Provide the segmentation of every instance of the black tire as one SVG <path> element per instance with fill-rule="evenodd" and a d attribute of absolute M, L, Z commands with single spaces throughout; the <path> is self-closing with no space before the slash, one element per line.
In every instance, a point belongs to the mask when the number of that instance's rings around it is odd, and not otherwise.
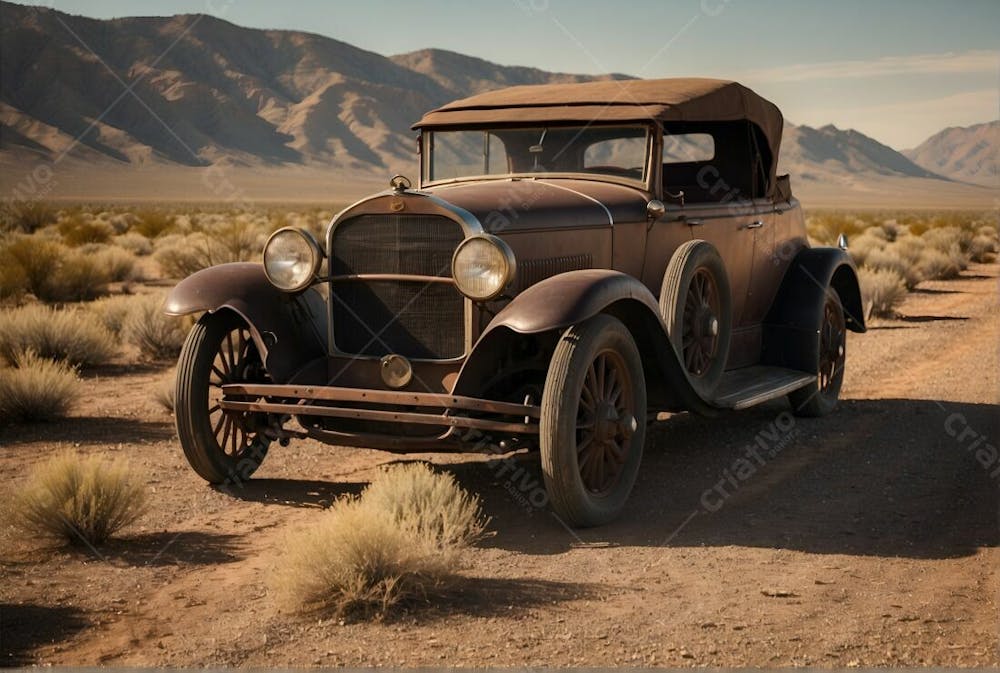
<path fill-rule="evenodd" d="M 634 485 L 641 460 L 646 426 L 646 388 L 639 352 L 629 331 L 620 321 L 608 315 L 598 315 L 565 331 L 556 347 L 549 368 L 542 397 L 540 427 L 540 451 L 544 479 L 553 509 L 569 525 L 584 527 L 608 523 L 620 513 Z"/>
<path fill-rule="evenodd" d="M 671 339 L 681 357 L 681 363 L 692 386 L 703 399 L 710 399 L 724 373 L 732 336 L 732 300 L 728 277 L 723 261 L 714 246 L 704 240 L 694 240 L 681 245 L 674 253 L 665 271 L 660 297 L 660 311 Z"/>
<path fill-rule="evenodd" d="M 266 421 L 266 414 L 222 411 L 217 404 L 223 383 L 256 382 L 270 382 L 244 320 L 231 312 L 223 311 L 215 314 L 205 314 L 193 327 L 186 340 L 178 360 L 175 396 L 176 425 L 179 439 L 188 462 L 197 474 L 212 484 L 245 480 L 257 470 L 266 455 L 270 440 L 260 433 Z"/>
<path fill-rule="evenodd" d="M 808 417 L 819 417 L 831 413 L 836 407 L 843 380 L 846 355 L 846 327 L 842 303 L 835 289 L 828 287 L 821 320 L 817 335 L 817 377 L 813 383 L 788 395 L 794 413 L 799 416 Z"/>

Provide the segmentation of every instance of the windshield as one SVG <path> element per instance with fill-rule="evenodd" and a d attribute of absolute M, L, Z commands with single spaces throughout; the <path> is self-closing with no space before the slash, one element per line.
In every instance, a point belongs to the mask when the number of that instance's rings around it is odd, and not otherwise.
<path fill-rule="evenodd" d="M 566 127 L 434 131 L 425 134 L 425 182 L 515 174 L 594 174 L 645 182 L 650 135 L 645 127 L 580 126 Z"/>

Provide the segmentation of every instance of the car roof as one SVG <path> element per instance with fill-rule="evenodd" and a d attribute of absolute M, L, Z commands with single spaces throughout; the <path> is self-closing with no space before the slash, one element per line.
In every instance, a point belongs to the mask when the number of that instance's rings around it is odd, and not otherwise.
<path fill-rule="evenodd" d="M 670 78 L 662 79 L 606 80 L 582 83 L 515 86 L 483 93 L 449 103 L 427 113 L 414 125 L 414 129 L 480 125 L 496 125 L 597 123 L 749 121 L 759 127 L 767 141 L 771 161 L 769 183 L 773 186 L 783 124 L 782 114 L 776 106 L 750 89 L 734 81 L 705 78 Z"/>

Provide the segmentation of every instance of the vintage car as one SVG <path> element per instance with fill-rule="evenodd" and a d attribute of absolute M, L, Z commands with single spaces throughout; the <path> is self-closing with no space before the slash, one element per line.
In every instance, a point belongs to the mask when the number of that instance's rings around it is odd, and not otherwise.
<path fill-rule="evenodd" d="M 168 314 L 202 313 L 179 356 L 176 390 L 176 430 L 193 470 L 212 484 L 245 480 L 258 467 L 271 443 L 300 438 L 394 451 L 538 449 L 550 504 L 567 523 L 583 527 L 608 522 L 622 510 L 639 470 L 647 424 L 660 412 L 690 412 L 710 416 L 786 396 L 798 415 L 826 415 L 837 403 L 844 371 L 846 330 L 865 331 L 856 271 L 844 248 L 810 248 L 799 203 L 776 168 L 783 122 L 779 109 L 739 83 L 708 79 L 663 79 L 515 87 L 476 95 L 429 112 L 413 128 L 418 131 L 419 181 L 393 176 L 389 189 L 359 201 L 334 217 L 321 244 L 303 229 L 282 228 L 264 246 L 262 263 L 225 264 L 198 272 L 179 283 L 167 299 Z"/>

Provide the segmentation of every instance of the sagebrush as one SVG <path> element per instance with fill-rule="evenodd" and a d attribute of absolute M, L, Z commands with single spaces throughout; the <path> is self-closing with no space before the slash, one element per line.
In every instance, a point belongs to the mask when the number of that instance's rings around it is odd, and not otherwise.
<path fill-rule="evenodd" d="M 76 370 L 67 364 L 40 357 L 29 351 L 17 355 L 14 359 L 14 366 L 0 367 L 0 424 L 50 421 L 64 417 L 69 413 L 81 394 L 80 382 Z"/>
<path fill-rule="evenodd" d="M 0 358 L 13 366 L 23 352 L 31 352 L 43 358 L 64 361 L 76 366 L 92 366 L 106 363 L 117 353 L 117 346 L 112 335 L 92 312 L 75 309 L 58 309 L 42 305 L 30 305 L 19 308 L 0 311 Z"/>
<path fill-rule="evenodd" d="M 464 548 L 482 534 L 486 524 L 480 513 L 478 500 L 468 495 L 449 477 L 436 474 L 424 466 L 392 467 L 381 473 L 357 499 L 344 499 L 334 504 L 319 523 L 290 537 L 278 582 L 285 600 L 295 609 L 331 611 L 336 614 L 383 617 L 395 606 L 427 598 L 450 585 L 455 579 Z"/>
<path fill-rule="evenodd" d="M 146 510 L 147 496 L 145 485 L 124 461 L 105 461 L 96 456 L 82 456 L 74 453 L 66 452 L 49 459 L 36 468 L 25 485 L 14 493 L 11 506 L 13 523 L 25 532 L 73 545 L 100 545 L 123 528 L 138 520 Z"/>

